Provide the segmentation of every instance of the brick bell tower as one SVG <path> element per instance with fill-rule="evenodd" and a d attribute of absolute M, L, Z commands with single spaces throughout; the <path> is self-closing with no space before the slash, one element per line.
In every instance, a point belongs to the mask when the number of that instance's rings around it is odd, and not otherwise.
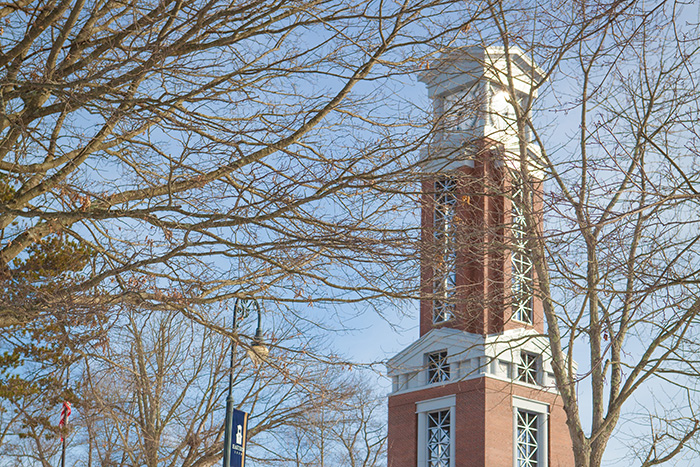
<path fill-rule="evenodd" d="M 506 87 L 506 58 L 503 48 L 464 47 L 445 54 L 418 79 L 427 85 L 435 116 L 435 136 L 424 152 L 421 271 L 420 338 L 387 362 L 392 384 L 388 414 L 388 467 L 539 467 L 574 466 L 573 453 L 564 414 L 554 383 L 550 354 L 544 331 L 542 304 L 533 292 L 536 279 L 528 251 L 524 212 L 541 212 L 541 175 L 533 165 L 521 172 L 516 114 Z M 543 79 L 542 71 L 521 51 L 510 49 L 511 73 L 521 109 L 529 98 L 537 97 L 531 87 Z M 538 148 L 528 143 L 528 160 L 534 161 Z M 527 175 L 529 189 L 523 189 L 522 178 Z"/>

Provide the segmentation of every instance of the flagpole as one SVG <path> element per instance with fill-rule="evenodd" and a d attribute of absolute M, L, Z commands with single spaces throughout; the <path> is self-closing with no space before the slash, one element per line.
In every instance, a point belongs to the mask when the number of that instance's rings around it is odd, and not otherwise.
<path fill-rule="evenodd" d="M 66 446 L 66 442 L 65 435 L 62 442 L 61 467 L 65 467 L 65 462 Z"/>
<path fill-rule="evenodd" d="M 66 444 L 66 433 L 64 433 L 62 437 L 62 444 L 61 463 L 61 467 L 65 467 Z M 66 381 L 66 387 L 68 387 L 69 382 L 70 370 L 68 366 L 67 370 Z M 64 426 L 64 430 L 66 430 L 68 423 L 68 417 L 66 417 L 66 421 Z"/>

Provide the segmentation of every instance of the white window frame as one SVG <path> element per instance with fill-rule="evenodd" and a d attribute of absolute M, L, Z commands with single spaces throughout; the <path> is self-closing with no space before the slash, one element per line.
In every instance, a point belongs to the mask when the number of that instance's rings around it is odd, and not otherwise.
<path fill-rule="evenodd" d="M 521 350 L 519 354 L 519 359 L 515 364 L 516 372 L 515 378 L 518 382 L 532 385 L 542 385 L 542 356 L 539 354 L 525 350 Z M 525 357 L 529 358 L 531 363 L 530 365 L 525 365 Z M 528 376 L 533 376 L 533 381 L 529 380 Z M 534 364 L 534 370 L 532 367 Z"/>
<path fill-rule="evenodd" d="M 437 384 L 449 382 L 451 378 L 451 365 L 449 361 L 449 352 L 445 349 L 427 353 L 425 354 L 426 368 L 426 384 Z M 431 380 L 431 370 L 433 370 L 437 373 L 438 377 L 435 381 Z M 434 356 L 438 356 L 444 354 L 444 359 L 435 359 Z M 440 379 L 440 375 L 444 375 L 444 379 Z M 431 364 L 435 362 L 435 367 Z"/>
<path fill-rule="evenodd" d="M 456 450 L 455 441 L 456 419 L 456 396 L 452 395 L 443 397 L 422 401 L 416 403 L 416 411 L 418 418 L 417 449 L 417 467 L 428 467 L 428 448 L 427 444 L 428 438 L 428 413 L 443 410 L 450 410 L 450 467 L 455 467 L 455 456 Z"/>
<path fill-rule="evenodd" d="M 549 405 L 545 403 L 515 396 L 512 396 L 512 402 L 513 406 L 512 425 L 513 446 L 512 463 L 513 467 L 518 467 L 517 460 L 517 415 L 518 410 L 523 410 L 534 413 L 538 416 L 538 424 L 537 428 L 538 432 L 538 459 L 537 457 L 538 467 L 548 467 L 548 443 L 549 435 L 548 431 L 549 421 Z"/>

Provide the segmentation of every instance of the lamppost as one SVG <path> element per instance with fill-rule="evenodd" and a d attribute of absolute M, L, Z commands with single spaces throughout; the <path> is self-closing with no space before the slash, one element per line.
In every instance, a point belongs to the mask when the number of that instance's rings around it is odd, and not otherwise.
<path fill-rule="evenodd" d="M 256 366 L 262 362 L 267 356 L 269 352 L 263 341 L 263 336 L 261 326 L 261 310 L 258 302 L 254 299 L 239 299 L 235 301 L 233 313 L 232 331 L 237 334 L 238 326 L 238 316 L 240 312 L 241 317 L 248 316 L 253 309 L 257 312 L 257 328 L 248 355 Z M 231 347 L 228 394 L 226 401 L 226 415 L 224 439 L 224 448 L 223 467 L 232 467 L 231 460 L 233 428 L 233 416 L 234 412 L 233 401 L 233 373 L 235 361 L 235 352 L 237 345 L 237 340 L 233 338 Z M 245 452 L 242 452 L 241 466 L 243 465 Z"/>

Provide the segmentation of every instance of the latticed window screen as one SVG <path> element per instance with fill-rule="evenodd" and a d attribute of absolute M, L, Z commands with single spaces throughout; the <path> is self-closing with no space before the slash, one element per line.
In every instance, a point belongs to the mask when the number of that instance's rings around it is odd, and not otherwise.
<path fill-rule="evenodd" d="M 454 315 L 455 303 L 454 303 L 456 283 L 455 213 L 457 204 L 456 187 L 456 181 L 451 178 L 441 178 L 435 182 L 435 194 L 434 231 L 438 253 L 435 258 L 433 291 L 434 295 L 433 310 L 433 322 L 438 323 L 452 319 Z"/>
<path fill-rule="evenodd" d="M 526 206 L 522 183 L 515 183 L 512 204 L 512 233 L 513 241 L 511 258 L 512 272 L 513 318 L 518 321 L 532 324 L 533 320 L 533 265 L 527 242 L 527 232 L 525 214 L 524 210 Z M 531 202 L 527 202 L 527 206 L 531 206 Z"/>
<path fill-rule="evenodd" d="M 427 413 L 428 421 L 428 467 L 450 467 L 450 409 Z"/>
<path fill-rule="evenodd" d="M 517 463 L 517 467 L 534 467 L 538 466 L 539 447 L 538 426 L 538 419 L 539 415 L 525 410 L 517 409 L 517 421 L 516 425 L 517 435 Z"/>
<path fill-rule="evenodd" d="M 535 354 L 527 352 L 521 352 L 520 357 L 520 361 L 518 365 L 518 371 L 517 380 L 531 384 L 538 384 L 538 375 L 539 357 Z"/>
<path fill-rule="evenodd" d="M 450 379 L 450 368 L 447 359 L 447 350 L 433 353 L 427 355 L 428 365 L 428 383 L 435 383 L 447 381 Z"/>

